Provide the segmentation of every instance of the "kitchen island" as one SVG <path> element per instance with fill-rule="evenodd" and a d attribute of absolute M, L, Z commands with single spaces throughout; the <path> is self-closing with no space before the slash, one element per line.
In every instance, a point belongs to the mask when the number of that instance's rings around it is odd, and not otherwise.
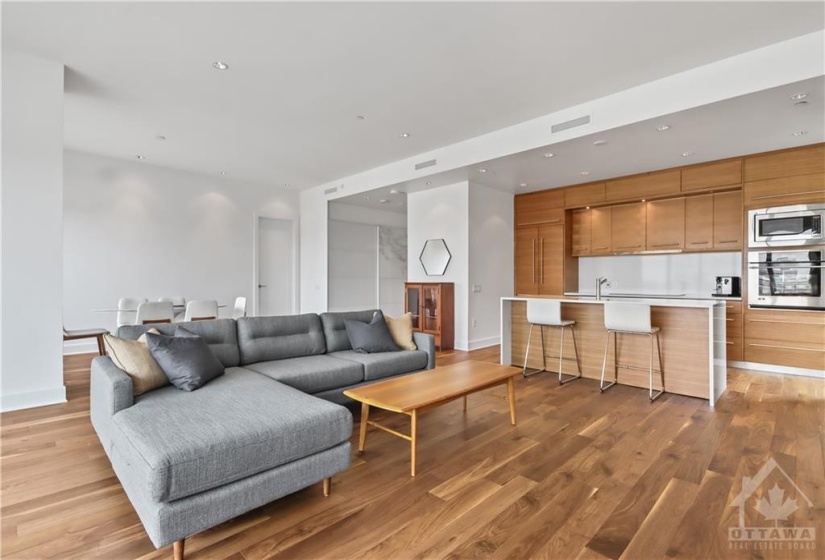
<path fill-rule="evenodd" d="M 503 297 L 501 301 L 501 364 L 523 366 L 529 326 L 526 320 L 526 302 L 530 299 L 555 299 L 562 302 L 562 318 L 576 321 L 575 330 L 583 378 L 600 379 L 607 332 L 604 326 L 603 304 L 607 301 L 619 301 L 651 304 L 652 324 L 661 328 L 660 336 L 666 392 L 705 399 L 713 406 L 726 387 L 725 301 L 677 299 L 631 299 L 606 297 L 601 300 L 583 297 Z M 650 341 L 646 336 L 618 335 L 619 384 L 647 388 Z M 559 329 L 545 328 L 545 346 L 548 355 L 547 362 L 549 371 L 558 370 Z M 542 368 L 541 349 L 538 329 L 534 329 L 528 367 L 538 369 Z M 613 344 L 607 358 L 606 379 L 611 381 L 613 374 Z M 565 338 L 564 358 L 574 357 L 573 343 L 568 334 Z M 564 359 L 564 374 L 576 375 L 575 361 Z M 654 374 L 654 390 L 658 387 L 658 375 Z M 657 369 L 657 359 L 654 354 L 654 369 Z"/>

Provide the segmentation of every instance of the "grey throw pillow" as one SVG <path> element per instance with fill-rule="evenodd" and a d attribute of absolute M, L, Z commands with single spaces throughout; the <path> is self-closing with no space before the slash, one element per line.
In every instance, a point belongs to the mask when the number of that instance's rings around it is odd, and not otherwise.
<path fill-rule="evenodd" d="M 349 320 L 345 320 L 345 327 L 353 350 L 360 353 L 374 353 L 399 351 L 400 349 L 394 341 L 385 321 L 383 314 L 377 312 L 369 324 L 359 321 Z"/>
<path fill-rule="evenodd" d="M 171 337 L 146 333 L 147 343 L 150 352 L 172 384 L 179 389 L 186 391 L 196 390 L 224 373 L 224 367 L 215 356 L 204 339 L 197 336 L 183 336 Z"/>

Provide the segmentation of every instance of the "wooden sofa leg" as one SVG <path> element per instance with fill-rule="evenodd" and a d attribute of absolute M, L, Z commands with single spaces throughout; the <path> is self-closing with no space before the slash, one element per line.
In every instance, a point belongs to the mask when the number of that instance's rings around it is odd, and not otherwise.
<path fill-rule="evenodd" d="M 331 477 L 323 479 L 323 493 L 326 498 L 330 495 L 331 485 Z"/>
<path fill-rule="evenodd" d="M 180 540 L 173 543 L 173 554 L 174 560 L 183 560 L 184 556 L 184 550 L 185 538 Z"/>

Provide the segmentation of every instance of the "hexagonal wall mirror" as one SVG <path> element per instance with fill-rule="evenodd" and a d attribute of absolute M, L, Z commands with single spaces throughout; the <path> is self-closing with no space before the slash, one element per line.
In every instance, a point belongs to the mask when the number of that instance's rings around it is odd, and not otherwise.
<path fill-rule="evenodd" d="M 447 247 L 444 239 L 428 239 L 425 243 L 419 259 L 425 272 L 428 276 L 440 276 L 445 274 L 448 265 L 451 259 L 451 254 Z"/>

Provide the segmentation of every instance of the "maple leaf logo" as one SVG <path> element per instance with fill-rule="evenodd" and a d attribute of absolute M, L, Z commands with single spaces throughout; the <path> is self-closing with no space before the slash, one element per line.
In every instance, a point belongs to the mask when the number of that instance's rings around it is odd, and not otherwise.
<path fill-rule="evenodd" d="M 768 492 L 768 500 L 764 497 L 760 498 L 755 507 L 757 511 L 763 515 L 768 520 L 787 520 L 788 516 L 795 512 L 798 508 L 796 500 L 791 498 L 785 499 L 785 491 L 780 488 L 775 484 Z"/>

